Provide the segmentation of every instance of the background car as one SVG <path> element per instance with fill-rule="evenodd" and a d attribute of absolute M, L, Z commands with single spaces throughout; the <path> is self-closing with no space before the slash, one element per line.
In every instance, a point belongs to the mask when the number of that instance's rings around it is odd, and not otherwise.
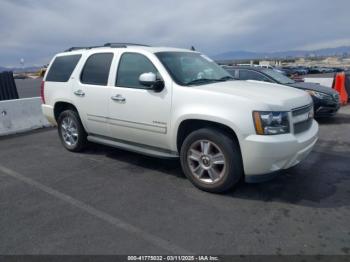
<path fill-rule="evenodd" d="M 309 70 L 309 74 L 319 74 L 323 73 L 322 69 L 318 67 L 310 67 Z"/>
<path fill-rule="evenodd" d="M 298 73 L 300 75 L 304 75 L 308 74 L 309 71 L 307 67 L 299 66 L 296 68 L 296 73 Z"/>
<path fill-rule="evenodd" d="M 235 79 L 240 80 L 250 80 L 263 81 L 267 82 L 276 83 L 293 87 L 303 90 L 307 92 L 312 96 L 314 104 L 315 117 L 324 117 L 331 116 L 335 115 L 338 110 L 340 106 L 339 94 L 334 90 L 330 88 L 322 86 L 316 83 L 297 82 L 290 78 L 273 70 L 253 67 L 224 67 Z"/>
<path fill-rule="evenodd" d="M 335 67 L 333 69 L 335 73 L 342 72 L 345 70 L 343 68 Z"/>
<path fill-rule="evenodd" d="M 350 70 L 346 71 L 345 72 L 345 78 L 346 76 L 345 81 L 345 88 L 348 95 L 350 98 Z M 350 101 L 350 99 L 347 100 Z"/>

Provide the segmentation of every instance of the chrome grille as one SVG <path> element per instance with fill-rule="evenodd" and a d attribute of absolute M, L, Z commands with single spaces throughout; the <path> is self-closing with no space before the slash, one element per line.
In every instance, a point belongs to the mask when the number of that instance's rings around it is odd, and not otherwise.
<path fill-rule="evenodd" d="M 294 133 L 297 134 L 307 131 L 311 127 L 313 120 L 313 105 L 308 105 L 303 107 L 297 108 L 292 110 L 292 121 L 294 129 Z"/>
<path fill-rule="evenodd" d="M 311 118 L 307 120 L 302 122 L 296 123 L 294 125 L 294 133 L 297 134 L 301 133 L 308 130 L 311 127 L 313 119 Z"/>
<path fill-rule="evenodd" d="M 313 105 L 308 105 L 306 106 L 305 106 L 293 109 L 292 112 L 293 117 L 295 116 L 302 115 L 311 111 L 311 108 L 313 108 Z"/>

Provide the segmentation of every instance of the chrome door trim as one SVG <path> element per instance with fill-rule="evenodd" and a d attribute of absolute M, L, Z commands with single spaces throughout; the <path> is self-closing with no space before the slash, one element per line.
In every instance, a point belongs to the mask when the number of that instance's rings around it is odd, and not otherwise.
<path fill-rule="evenodd" d="M 108 123 L 112 125 L 129 128 L 141 130 L 149 132 L 157 133 L 162 134 L 167 134 L 167 126 L 165 125 L 158 125 L 143 123 L 124 120 L 113 118 L 96 115 L 88 114 L 88 120 L 92 121 Z"/>

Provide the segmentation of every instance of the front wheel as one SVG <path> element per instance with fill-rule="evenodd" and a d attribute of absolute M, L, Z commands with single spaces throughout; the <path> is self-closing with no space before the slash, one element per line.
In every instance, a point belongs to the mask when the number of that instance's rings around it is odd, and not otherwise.
<path fill-rule="evenodd" d="M 223 192 L 233 187 L 239 181 L 243 174 L 241 156 L 239 148 L 235 141 L 228 134 L 218 129 L 204 128 L 193 132 L 186 138 L 182 146 L 180 155 L 182 168 L 188 179 L 197 187 L 203 190 L 211 192 Z"/>

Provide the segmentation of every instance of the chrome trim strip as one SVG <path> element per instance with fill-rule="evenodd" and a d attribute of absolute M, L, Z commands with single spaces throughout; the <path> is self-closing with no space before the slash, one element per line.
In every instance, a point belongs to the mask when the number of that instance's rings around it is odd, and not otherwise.
<path fill-rule="evenodd" d="M 108 123 L 112 125 L 123 127 L 136 129 L 155 133 L 163 134 L 167 134 L 167 127 L 165 126 L 155 125 L 149 124 L 130 121 L 113 118 L 101 116 L 97 115 L 87 114 L 88 118 L 88 120 L 103 123 Z M 101 119 L 103 119 L 106 121 L 101 121 Z"/>
<path fill-rule="evenodd" d="M 306 113 L 295 116 L 293 116 L 292 120 L 293 124 L 294 124 L 306 121 L 309 119 L 309 112 L 311 111 L 306 112 Z"/>
<path fill-rule="evenodd" d="M 293 117 L 299 115 L 303 114 L 310 111 L 311 109 L 312 107 L 313 109 L 313 104 L 311 104 L 297 108 L 292 109 L 292 115 Z"/>
<path fill-rule="evenodd" d="M 313 104 L 310 104 L 305 106 L 293 109 L 292 112 L 292 117 L 291 121 L 295 130 L 297 124 L 302 123 L 308 121 L 312 118 L 313 118 L 313 113 L 311 117 L 310 118 L 310 114 L 313 110 Z"/>
<path fill-rule="evenodd" d="M 94 121 L 102 123 L 108 123 L 107 118 L 101 116 L 89 115 L 88 113 L 87 117 L 88 117 L 87 119 L 91 121 Z"/>

